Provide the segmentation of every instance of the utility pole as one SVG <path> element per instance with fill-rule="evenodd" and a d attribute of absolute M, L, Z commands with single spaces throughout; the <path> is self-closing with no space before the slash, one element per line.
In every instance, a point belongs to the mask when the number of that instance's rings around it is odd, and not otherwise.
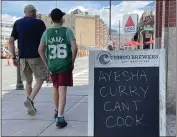
<path fill-rule="evenodd" d="M 17 67 L 17 79 L 16 90 L 24 90 L 24 86 L 22 81 L 21 81 L 20 68 L 21 67 Z"/>
<path fill-rule="evenodd" d="M 109 0 L 109 31 L 110 41 L 111 39 L 111 0 Z"/>
<path fill-rule="evenodd" d="M 115 20 L 118 21 L 119 25 L 119 49 L 120 47 L 120 20 Z"/>
<path fill-rule="evenodd" d="M 24 90 L 24 86 L 22 81 L 21 78 L 20 67 L 18 65 L 17 70 L 17 77 L 16 90 Z M 20 65 L 20 59 L 18 57 L 17 59 Z"/>
<path fill-rule="evenodd" d="M 109 10 L 109 36 L 108 49 L 111 50 L 112 50 L 112 47 L 110 46 L 114 46 L 110 43 L 112 43 L 111 40 L 111 0 L 109 0 L 109 8 L 104 8 Z"/>
<path fill-rule="evenodd" d="M 119 49 L 120 47 L 120 19 L 119 21 Z"/>

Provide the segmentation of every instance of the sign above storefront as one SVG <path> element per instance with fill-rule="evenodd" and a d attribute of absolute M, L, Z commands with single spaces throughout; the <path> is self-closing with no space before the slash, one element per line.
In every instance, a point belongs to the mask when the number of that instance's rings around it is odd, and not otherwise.
<path fill-rule="evenodd" d="M 151 6 L 147 6 L 140 20 L 140 22 L 141 26 L 148 25 L 153 25 L 154 21 L 154 11 L 152 7 Z"/>

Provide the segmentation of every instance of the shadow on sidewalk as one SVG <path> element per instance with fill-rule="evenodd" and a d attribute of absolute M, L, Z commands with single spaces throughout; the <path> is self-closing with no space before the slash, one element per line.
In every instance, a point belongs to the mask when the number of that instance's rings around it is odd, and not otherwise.
<path fill-rule="evenodd" d="M 24 94 L 25 96 L 25 89 L 23 90 L 7 89 L 6 90 L 2 90 L 1 99 L 3 99 L 9 96 L 14 95 Z M 78 92 L 82 94 L 83 93 L 81 92 L 86 93 L 84 92 L 90 89 L 90 86 L 88 85 L 82 85 L 78 86 L 68 87 L 68 91 L 69 93 L 72 92 L 76 92 L 74 93 L 78 94 Z M 50 94 L 49 90 L 50 91 L 52 92 L 52 85 L 48 85 L 50 86 L 46 86 L 42 87 L 39 93 L 40 94 L 46 94 L 44 93 L 48 94 L 48 93 Z"/>
<path fill-rule="evenodd" d="M 2 117 L 4 117 L 4 116 L 9 119 L 8 114 L 5 113 L 8 113 L 10 114 L 15 112 L 13 111 L 16 110 L 23 108 L 24 110 L 24 106 L 23 103 L 25 99 L 26 101 L 26 94 L 25 90 L 3 90 L 1 91 L 5 94 L 1 95 L 2 111 Z M 88 101 L 87 97 L 88 95 L 89 89 L 90 91 L 90 86 L 88 85 L 84 85 L 80 86 L 68 87 L 67 92 L 67 103 L 76 103 L 80 101 L 80 102 L 87 103 Z M 53 104 L 53 98 L 52 94 L 53 90 L 52 86 L 45 87 L 42 87 L 35 99 L 34 102 L 35 102 L 37 106 L 39 104 L 37 103 L 42 104 L 48 103 Z M 20 110 L 16 112 L 15 113 L 20 113 Z M 42 107 L 44 106 L 39 106 L 39 108 Z M 21 108 L 17 108 L 17 107 L 21 107 Z"/>

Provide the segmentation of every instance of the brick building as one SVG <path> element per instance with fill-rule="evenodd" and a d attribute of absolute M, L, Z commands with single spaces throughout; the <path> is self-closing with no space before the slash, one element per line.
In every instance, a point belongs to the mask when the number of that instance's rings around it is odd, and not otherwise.
<path fill-rule="evenodd" d="M 96 44 L 95 42 L 96 47 L 106 48 L 106 45 L 108 45 L 108 27 L 107 26 L 102 19 L 101 20 L 99 16 L 96 16 L 95 25 L 95 29 L 96 31 L 95 36 Z"/>
<path fill-rule="evenodd" d="M 101 47 L 105 47 L 104 38 L 104 22 L 101 18 L 100 20 L 100 41 L 99 46 Z"/>
<path fill-rule="evenodd" d="M 95 30 L 95 35 L 96 37 L 97 36 L 96 38 L 95 36 L 95 45 L 97 47 L 99 47 L 100 41 L 100 37 L 99 38 L 98 36 L 100 36 L 100 29 L 99 30 L 100 26 L 100 21 L 99 16 L 96 16 L 95 21 L 95 28 L 96 32 Z"/>
<path fill-rule="evenodd" d="M 104 25 L 104 46 L 106 49 L 108 45 L 108 41 L 109 31 L 108 27 L 105 23 Z"/>
<path fill-rule="evenodd" d="M 167 72 L 168 70 L 167 77 L 167 82 L 168 80 L 167 87 L 167 112 L 176 114 L 176 45 L 177 47 L 176 38 L 176 0 L 158 0 L 154 2 L 156 3 L 156 9 L 155 28 L 155 44 L 156 48 L 165 48 L 167 52 Z"/>

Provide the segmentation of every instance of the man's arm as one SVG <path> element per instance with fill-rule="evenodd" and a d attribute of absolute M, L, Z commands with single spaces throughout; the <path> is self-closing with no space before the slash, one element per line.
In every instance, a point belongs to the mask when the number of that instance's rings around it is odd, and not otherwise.
<path fill-rule="evenodd" d="M 67 36 L 69 41 L 70 41 L 72 52 L 72 60 L 73 64 L 74 64 L 77 54 L 78 48 L 76 42 L 76 40 L 73 33 L 71 29 L 68 28 L 67 31 Z"/>
<path fill-rule="evenodd" d="M 38 52 L 40 56 L 47 68 L 48 68 L 46 56 L 45 57 L 46 43 L 47 43 L 46 40 L 46 31 L 45 31 L 42 36 L 40 44 L 38 50 Z"/>
<path fill-rule="evenodd" d="M 12 33 L 11 31 L 11 36 L 9 40 L 9 47 L 8 47 L 10 52 L 12 56 L 13 59 L 14 57 L 14 60 L 16 56 L 15 53 L 15 44 L 14 43 L 16 39 L 18 39 L 17 25 L 17 22 L 15 22 L 13 26 Z"/>
<path fill-rule="evenodd" d="M 40 43 L 38 50 L 38 52 L 40 56 L 47 68 L 48 68 L 47 61 L 45 54 L 46 45 L 44 43 Z"/>
<path fill-rule="evenodd" d="M 41 33 L 41 37 L 42 36 L 46 29 L 45 23 L 41 20 L 39 21 L 41 21 L 40 28 L 41 32 L 40 30 Z"/>
<path fill-rule="evenodd" d="M 8 47 L 10 52 L 12 56 L 11 55 L 12 59 L 15 59 L 16 55 L 15 54 L 15 43 L 14 45 L 15 40 L 14 37 L 11 36 L 9 40 L 9 46 Z"/>

